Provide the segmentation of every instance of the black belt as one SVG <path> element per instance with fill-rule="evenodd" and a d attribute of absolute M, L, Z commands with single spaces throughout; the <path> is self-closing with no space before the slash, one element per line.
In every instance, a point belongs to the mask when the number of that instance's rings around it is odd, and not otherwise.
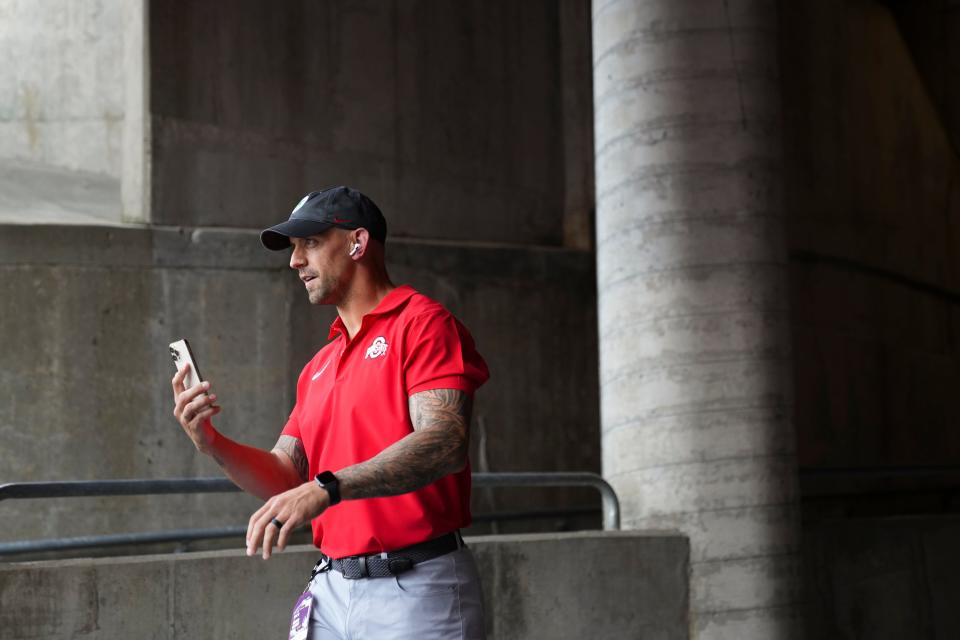
<path fill-rule="evenodd" d="M 332 568 L 343 574 L 344 578 L 350 579 L 390 577 L 412 569 L 414 565 L 454 551 L 465 546 L 459 531 L 456 531 L 437 538 L 389 552 L 371 555 L 351 556 L 335 559 L 324 556 L 315 564 L 311 579 L 317 574 Z"/>

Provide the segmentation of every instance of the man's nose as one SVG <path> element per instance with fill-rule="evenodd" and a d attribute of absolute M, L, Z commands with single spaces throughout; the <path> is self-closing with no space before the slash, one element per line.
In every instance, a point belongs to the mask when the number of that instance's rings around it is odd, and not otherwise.
<path fill-rule="evenodd" d="M 294 246 L 291 255 L 289 265 L 291 269 L 298 270 L 305 265 L 305 260 L 304 260 L 302 251 L 298 247 Z"/>

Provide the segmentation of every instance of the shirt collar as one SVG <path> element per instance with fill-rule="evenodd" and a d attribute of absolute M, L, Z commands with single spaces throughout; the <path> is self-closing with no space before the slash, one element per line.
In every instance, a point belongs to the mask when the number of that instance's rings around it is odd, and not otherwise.
<path fill-rule="evenodd" d="M 384 315 L 396 309 L 404 304 L 416 292 L 410 285 L 401 285 L 391 290 L 372 311 L 365 314 L 364 319 L 371 316 L 378 315 Z M 332 340 L 339 334 L 346 336 L 347 332 L 342 320 L 338 314 L 331 325 L 327 340 Z"/>

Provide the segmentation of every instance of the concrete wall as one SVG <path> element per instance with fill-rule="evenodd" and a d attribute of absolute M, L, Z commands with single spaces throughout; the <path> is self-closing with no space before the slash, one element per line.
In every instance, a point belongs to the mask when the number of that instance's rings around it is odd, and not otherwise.
<path fill-rule="evenodd" d="M 957 607 L 957 595 L 960 591 L 960 554 L 956 542 L 960 534 L 960 517 L 948 518 L 866 518 L 851 520 L 829 520 L 812 524 L 804 528 L 804 546 L 808 560 L 805 565 L 807 632 L 809 638 L 896 640 L 907 638 L 937 639 L 955 637 L 960 626 L 960 611 Z"/>
<path fill-rule="evenodd" d="M 433 0 L 382 3 L 378 0 L 285 3 L 285 12 L 262 0 L 227 4 L 158 0 L 151 2 L 149 19 L 152 150 L 152 219 L 156 223 L 259 227 L 286 216 L 303 192 L 348 182 L 370 194 L 389 215 L 392 236 L 583 246 L 589 241 L 591 199 L 589 17 L 587 0 L 559 3 L 552 0 L 455 3 Z"/>
<path fill-rule="evenodd" d="M 112 185 L 108 219 L 167 224 L 260 227 L 287 213 L 305 191 L 340 183 L 359 185 L 394 214 L 393 235 L 590 247 L 592 206 L 589 0 L 467 3 L 354 0 L 285 2 L 283 12 L 263 0 L 248 0 L 228 6 L 172 0 L 91 0 L 37 3 L 0 1 L 0 55 L 11 63 L 0 70 L 0 158 L 83 172 L 67 180 L 98 173 L 123 182 Z M 73 212 L 40 210 L 39 217 L 63 221 L 88 221 L 88 211 Z M 11 217 L 0 201 L 0 220 Z M 37 212 L 25 207 L 22 220 Z M 48 197 L 40 188 L 31 199 Z"/>
<path fill-rule="evenodd" d="M 311 310 L 281 256 L 262 252 L 252 230 L 283 219 L 304 191 L 345 181 L 375 197 L 390 222 L 389 260 L 396 282 L 408 282 L 448 304 L 471 327 L 494 375 L 477 400 L 472 460 L 475 470 L 599 470 L 595 301 L 592 254 L 549 247 L 589 248 L 591 208 L 589 2 L 482 3 L 337 1 L 286 3 L 285 10 L 254 0 L 232 5 L 156 0 L 147 3 L 145 34 L 141 2 L 123 4 L 124 64 L 134 67 L 144 36 L 150 45 L 135 86 L 125 86 L 128 107 L 140 89 L 142 127 L 126 121 L 128 143 L 145 134 L 147 143 L 123 166 L 141 177 L 123 175 L 124 214 L 137 218 L 137 197 L 146 196 L 155 227 L 22 227 L 2 222 L 56 221 L 63 210 L 49 203 L 84 201 L 72 221 L 92 222 L 120 204 L 116 185 L 70 185 L 54 194 L 49 173 L 13 174 L 0 184 L 0 289 L 6 301 L 0 320 L 0 366 L 5 398 L 0 403 L 0 481 L 55 479 L 217 475 L 218 468 L 195 454 L 170 416 L 166 344 L 177 335 L 189 336 L 228 408 L 218 423 L 230 435 L 259 446 L 271 446 L 292 404 L 293 383 L 301 366 L 325 341 L 333 310 Z M 243 523 L 254 502 L 239 495 L 46 502 L 43 513 L 28 505 L 2 508 L 19 516 L 0 535 L 8 539 Z M 563 506 L 600 506 L 593 491 L 507 491 L 477 493 L 478 510 Z M 53 18 L 29 13 L 37 23 Z"/>
<path fill-rule="evenodd" d="M 169 383 L 172 368 L 165 346 L 176 337 L 187 336 L 194 342 L 206 376 L 218 382 L 228 409 L 223 421 L 227 433 L 261 446 L 272 445 L 293 399 L 291 382 L 305 351 L 301 347 L 295 357 L 289 327 L 293 283 L 282 277 L 283 257 L 256 250 L 254 234 L 97 227 L 5 226 L 0 231 L 0 288 L 5 307 L 0 319 L 0 378 L 3 390 L 0 403 L 0 465 L 3 481 L 216 475 L 217 466 L 197 455 L 173 419 Z M 257 502 L 237 496 L 205 496 L 192 499 L 171 498 L 55 500 L 48 503 L 3 503 L 3 511 L 15 520 L 0 533 L 6 539 L 79 535 L 84 533 L 178 528 L 187 523 L 237 523 Z"/>
<path fill-rule="evenodd" d="M 94 560 L 79 560 L 0 565 L 0 627 L 8 640 L 35 638 L 181 638 L 230 639 L 284 637 L 294 602 L 303 588 L 317 554 L 310 548 L 292 547 L 265 563 L 236 551 Z M 484 588 L 488 637 L 492 640 L 537 639 L 647 639 L 678 640 L 687 637 L 687 543 L 683 537 L 667 534 L 608 533 L 511 536 L 468 539 L 477 559 Z"/>
<path fill-rule="evenodd" d="M 921 2 L 892 2 L 888 4 L 893 11 L 902 34 L 910 50 L 912 59 L 922 77 L 927 91 L 936 105 L 941 119 L 955 149 L 960 149 L 960 4 L 955 0 L 925 0 Z"/>
<path fill-rule="evenodd" d="M 870 467 L 955 465 L 960 453 L 956 388 L 960 381 L 960 164 L 957 157 L 956 42 L 958 12 L 954 2 L 817 1 L 780 3 L 785 152 L 785 186 L 791 261 L 791 301 L 795 354 L 795 416 L 801 467 Z M 956 540 L 956 474 L 915 478 L 852 475 L 811 478 L 805 483 L 804 560 L 807 634 L 811 638 L 936 638 L 956 636 L 958 596 Z M 940 515 L 892 518 L 856 517 L 852 514 L 889 515 L 912 512 Z"/>
<path fill-rule="evenodd" d="M 165 345 L 182 335 L 191 339 L 205 376 L 214 381 L 226 411 L 215 421 L 227 435 L 257 446 L 271 447 L 292 407 L 295 380 L 302 366 L 326 340 L 333 309 L 310 307 L 284 255 L 263 251 L 254 231 L 206 229 L 30 226 L 0 226 L 0 399 L 0 481 L 220 475 L 216 465 L 196 453 L 173 419 L 169 380 L 173 371 Z M 471 329 L 492 370 L 492 380 L 477 394 L 472 457 L 474 470 L 599 470 L 592 261 L 589 254 L 558 249 L 468 248 L 439 243 L 390 241 L 387 253 L 395 281 L 411 283 L 448 304 Z M 3 540 L 243 524 L 257 505 L 255 499 L 235 494 L 186 497 L 74 499 L 3 503 Z M 501 490 L 476 493 L 476 511 L 541 506 L 600 506 L 595 491 Z"/>
<path fill-rule="evenodd" d="M 57 167 L 107 175 L 119 179 L 121 174 L 124 107 L 124 71 L 122 63 L 124 44 L 124 0 L 53 0 L 42 2 L 2 0 L 0 4 L 0 73 L 0 158 L 15 158 Z"/>
<path fill-rule="evenodd" d="M 960 383 L 958 294 L 960 290 L 960 165 L 938 111 L 890 12 L 878 3 L 819 1 L 781 4 L 783 94 L 785 121 L 785 184 L 792 266 L 792 310 L 796 354 L 796 419 L 801 466 L 872 466 L 951 463 L 960 457 L 960 435 L 955 427 L 960 417 L 954 391 Z"/>

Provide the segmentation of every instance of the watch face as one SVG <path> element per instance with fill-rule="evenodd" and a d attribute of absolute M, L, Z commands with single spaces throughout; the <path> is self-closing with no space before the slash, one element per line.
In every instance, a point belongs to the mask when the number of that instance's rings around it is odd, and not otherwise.
<path fill-rule="evenodd" d="M 329 503 L 332 505 L 338 504 L 340 501 L 339 482 L 335 475 L 329 471 L 325 471 L 317 474 L 316 479 L 317 483 L 329 493 L 331 502 Z"/>

